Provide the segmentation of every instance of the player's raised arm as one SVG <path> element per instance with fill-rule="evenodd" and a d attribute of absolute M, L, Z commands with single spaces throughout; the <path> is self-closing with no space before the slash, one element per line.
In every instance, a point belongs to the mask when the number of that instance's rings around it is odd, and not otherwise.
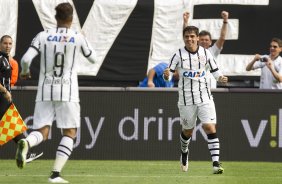
<path fill-rule="evenodd" d="M 189 16 L 190 18 L 190 13 L 187 11 L 183 13 L 183 29 L 188 26 Z"/>
<path fill-rule="evenodd" d="M 220 49 L 222 49 L 223 45 L 224 45 L 225 39 L 227 32 L 229 13 L 226 11 L 222 11 L 221 14 L 221 16 L 223 20 L 223 22 L 221 30 L 219 39 L 215 42 L 216 46 Z"/>

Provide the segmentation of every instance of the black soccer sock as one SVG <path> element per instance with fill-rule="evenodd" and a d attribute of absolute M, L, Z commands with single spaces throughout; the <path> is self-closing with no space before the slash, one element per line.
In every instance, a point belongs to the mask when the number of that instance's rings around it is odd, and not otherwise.
<path fill-rule="evenodd" d="M 213 133 L 211 134 L 207 134 L 208 140 L 208 146 L 211 156 L 213 162 L 219 162 L 220 152 L 220 145 L 219 140 L 216 134 L 217 133 Z"/>
<path fill-rule="evenodd" d="M 24 133 L 20 134 L 14 138 L 13 139 L 14 142 L 17 143 L 18 143 L 19 140 L 26 138 L 24 134 L 22 134 Z"/>
<path fill-rule="evenodd" d="M 53 179 L 60 176 L 60 172 L 52 171 L 50 178 Z"/>
<path fill-rule="evenodd" d="M 188 148 L 191 138 L 192 137 L 186 137 L 183 133 L 183 131 L 180 135 L 180 139 L 181 149 L 182 153 L 187 153 L 188 152 Z"/>

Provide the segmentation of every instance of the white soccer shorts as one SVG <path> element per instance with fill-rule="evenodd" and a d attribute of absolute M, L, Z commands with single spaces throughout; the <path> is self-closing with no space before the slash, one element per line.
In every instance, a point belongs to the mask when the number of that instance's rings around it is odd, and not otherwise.
<path fill-rule="evenodd" d="M 74 102 L 48 101 L 38 101 L 40 102 L 36 102 L 35 107 L 33 123 L 33 129 L 39 129 L 47 125 L 52 126 L 54 120 L 56 120 L 57 129 L 58 128 L 66 129 L 69 128 L 76 128 L 80 127 L 80 105 L 78 102 Z"/>
<path fill-rule="evenodd" d="M 197 117 L 199 118 L 202 124 L 211 123 L 216 124 L 216 112 L 214 102 L 213 100 L 210 100 L 209 103 L 201 104 L 190 105 L 186 106 L 182 105 L 178 105 L 180 116 L 180 122 L 182 126 L 183 129 L 191 129 L 195 127 L 196 125 Z"/>

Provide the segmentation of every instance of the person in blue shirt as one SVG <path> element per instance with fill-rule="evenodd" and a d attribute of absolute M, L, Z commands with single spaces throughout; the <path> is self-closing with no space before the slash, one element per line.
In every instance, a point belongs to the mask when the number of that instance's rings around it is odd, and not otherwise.
<path fill-rule="evenodd" d="M 174 87 L 174 78 L 173 78 L 169 81 L 165 81 L 163 78 L 163 73 L 166 68 L 168 68 L 168 64 L 164 62 L 161 62 L 151 69 L 149 71 L 147 76 L 144 80 L 139 83 L 139 87 L 153 87 L 151 88 L 158 87 L 165 87 L 169 88 Z"/>

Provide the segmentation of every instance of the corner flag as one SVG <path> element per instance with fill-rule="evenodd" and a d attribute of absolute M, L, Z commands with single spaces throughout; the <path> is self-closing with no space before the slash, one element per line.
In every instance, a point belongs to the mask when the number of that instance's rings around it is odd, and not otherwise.
<path fill-rule="evenodd" d="M 12 103 L 3 116 L 0 122 L 0 145 L 2 145 L 6 143 L 18 135 L 22 133 L 27 130 L 27 127 L 21 117 L 18 111 L 13 103 Z"/>

